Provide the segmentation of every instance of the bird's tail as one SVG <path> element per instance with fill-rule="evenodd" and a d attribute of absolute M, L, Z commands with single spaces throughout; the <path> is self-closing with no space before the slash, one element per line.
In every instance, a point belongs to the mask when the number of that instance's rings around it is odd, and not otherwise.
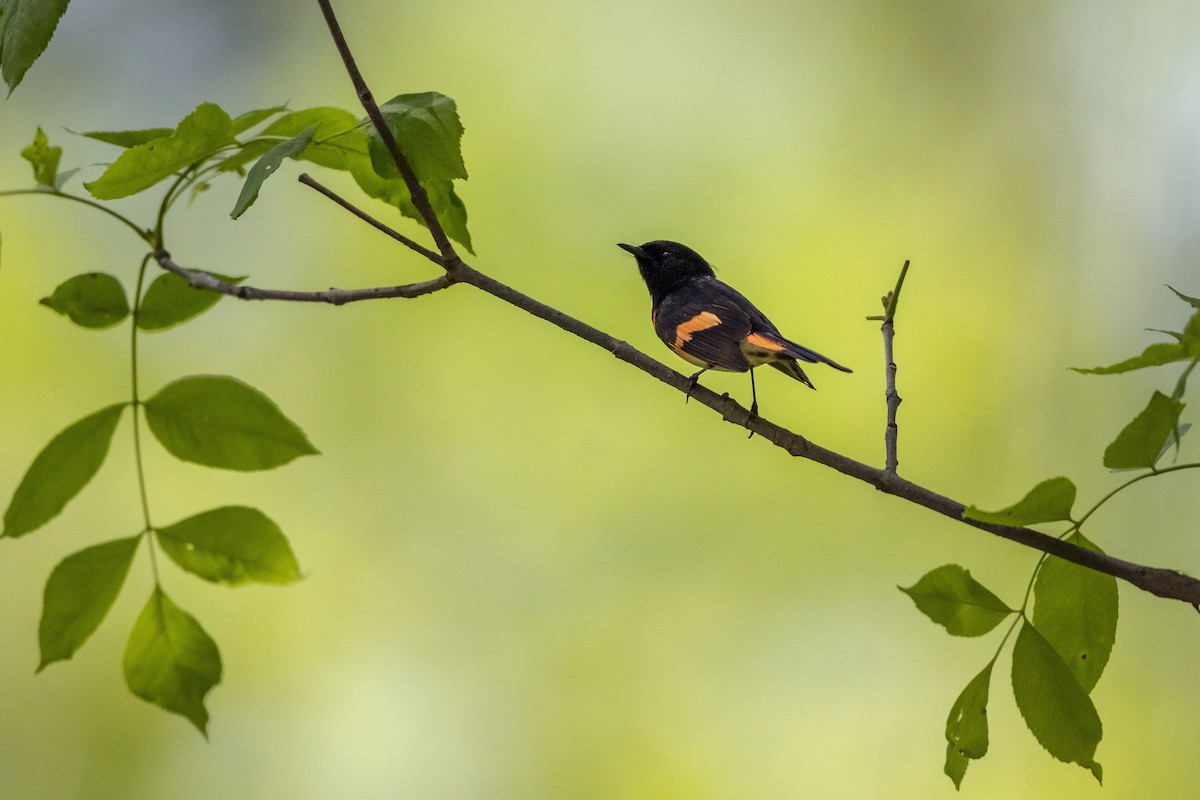
<path fill-rule="evenodd" d="M 769 362 L 771 366 L 811 388 L 815 390 L 815 387 L 799 365 L 795 359 L 783 359 Z"/>
<path fill-rule="evenodd" d="M 808 348 L 790 341 L 781 339 L 781 343 L 785 346 L 782 352 L 792 358 L 810 363 L 823 363 L 841 371 L 848 373 L 853 371 L 827 357 Z"/>

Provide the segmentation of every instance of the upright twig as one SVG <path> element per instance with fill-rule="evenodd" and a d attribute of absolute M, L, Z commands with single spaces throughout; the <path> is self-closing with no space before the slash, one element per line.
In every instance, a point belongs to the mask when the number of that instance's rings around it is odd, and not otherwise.
<path fill-rule="evenodd" d="M 896 379 L 897 367 L 893 354 L 894 321 L 902 288 L 910 262 L 906 260 L 903 265 L 895 288 L 882 298 L 884 312 L 883 316 L 871 316 L 868 320 L 882 320 L 881 329 L 885 361 L 885 395 L 887 414 L 884 439 L 885 445 L 885 472 L 895 474 L 898 467 L 898 436 L 897 413 L 902 400 L 896 389 Z"/>

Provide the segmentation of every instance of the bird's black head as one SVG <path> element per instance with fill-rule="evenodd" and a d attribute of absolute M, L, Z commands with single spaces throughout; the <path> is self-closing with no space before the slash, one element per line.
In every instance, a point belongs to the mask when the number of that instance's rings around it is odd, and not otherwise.
<path fill-rule="evenodd" d="M 641 274 L 650 292 L 653 303 L 657 304 L 662 298 L 688 280 L 695 277 L 714 275 L 713 269 L 706 260 L 693 250 L 679 243 L 663 240 L 655 240 L 639 246 L 624 244 L 617 245 L 635 256 Z"/>

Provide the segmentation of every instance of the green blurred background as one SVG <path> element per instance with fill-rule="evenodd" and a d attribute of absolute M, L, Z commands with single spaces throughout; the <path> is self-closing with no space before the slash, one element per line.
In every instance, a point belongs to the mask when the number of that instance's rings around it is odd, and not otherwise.
<path fill-rule="evenodd" d="M 164 586 L 220 643 L 226 679 L 210 696 L 211 738 L 126 693 L 119 665 L 125 637 L 152 584 L 143 553 L 106 623 L 73 660 L 34 676 L 42 584 L 55 563 L 75 549 L 138 529 L 128 418 L 98 479 L 44 531 L 0 546 L 0 796 L 7 798 L 743 798 L 956 796 L 941 771 L 947 710 L 999 641 L 950 639 L 897 591 L 940 563 L 960 563 L 1010 603 L 1018 603 L 1037 557 L 781 452 L 598 350 L 465 286 L 426 298 L 331 307 L 227 302 L 190 325 L 141 339 L 146 393 L 186 373 L 231 373 L 269 393 L 325 454 L 264 474 L 230 474 L 179 463 L 148 446 L 152 517 L 164 524 L 218 504 L 256 504 L 284 526 L 308 578 L 293 587 L 216 588 L 167 567 Z M 1098 463 L 1105 444 L 1178 370 L 1084 378 L 1065 368 L 1115 362 L 1156 339 L 1142 328 L 1179 328 L 1188 311 L 1162 284 L 1200 295 L 1195 258 L 1200 231 L 1200 8 L 1193 3 L 788 2 L 620 0 L 611 3 L 341 2 L 345 30 L 378 97 L 435 88 L 459 101 L 470 181 L 462 187 L 481 269 L 686 371 L 652 336 L 645 290 L 619 242 L 671 237 L 696 247 L 793 337 L 855 368 L 853 376 L 814 368 L 815 394 L 771 371 L 758 382 L 764 414 L 839 452 L 881 464 L 884 408 L 877 306 L 905 258 L 914 260 L 899 324 L 901 472 L 952 497 L 996 509 L 1051 475 L 1071 475 L 1088 504 L 1116 484 Z M 31 185 L 20 151 L 40 124 L 90 180 L 115 151 L 66 132 L 172 125 L 203 100 L 238 112 L 267 105 L 357 105 L 314 3 L 135 0 L 73 5 L 46 55 L 2 108 L 0 186 Z M 35 302 L 82 270 L 109 270 L 130 284 L 140 254 L 131 236 L 103 216 L 38 197 L 1 203 L 0 490 L 5 501 L 37 451 L 66 424 L 127 395 L 127 328 L 85 332 Z M 991 688 L 992 751 L 967 772 L 963 797 L 1186 798 L 1200 786 L 1196 612 L 1123 586 L 1118 646 L 1094 698 L 1105 724 L 1103 790 L 1084 770 L 1053 761 L 1026 731 L 1012 703 L 1004 654 Z M 290 161 L 240 222 L 228 220 L 238 186 L 221 184 L 169 220 L 167 245 L 180 262 L 283 288 L 363 287 L 427 279 L 432 269 L 301 185 Z M 1114 555 L 1200 573 L 1195 477 L 1184 472 L 1121 495 L 1085 531 Z M 748 401 L 746 376 L 708 375 L 704 384 Z M 132 199 L 121 210 L 149 222 L 151 204 Z"/>

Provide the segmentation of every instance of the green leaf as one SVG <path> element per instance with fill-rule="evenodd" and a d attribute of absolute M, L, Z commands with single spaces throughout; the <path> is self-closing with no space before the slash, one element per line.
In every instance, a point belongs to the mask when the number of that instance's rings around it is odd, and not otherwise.
<path fill-rule="evenodd" d="M 464 131 L 453 99 L 435 92 L 398 95 L 379 107 L 388 127 L 419 181 L 428 187 L 434 182 L 468 178 L 461 152 L 461 138 Z M 369 151 L 376 173 L 385 178 L 400 178 L 394 161 L 376 130 L 371 126 L 368 131 Z"/>
<path fill-rule="evenodd" d="M 947 745 L 944 773 L 953 780 L 955 787 L 959 790 L 970 760 L 980 759 L 986 754 L 989 744 L 987 710 L 991 674 L 995 661 L 994 657 L 980 673 L 971 680 L 955 701 L 947 719 L 945 734 Z"/>
<path fill-rule="evenodd" d="M 180 567 L 207 580 L 235 585 L 249 581 L 280 584 L 296 581 L 300 576 L 296 558 L 279 526 L 257 509 L 239 506 L 228 506 L 204 512 L 157 530 L 157 538 L 163 549 Z"/>
<path fill-rule="evenodd" d="M 59 20 L 66 10 L 70 0 L 5 0 L 0 6 L 0 73 L 9 88 L 9 95 L 21 82 L 26 72 L 44 51 L 53 35 Z"/>
<path fill-rule="evenodd" d="M 39 125 L 36 131 L 33 143 L 21 151 L 21 156 L 32 164 L 35 180 L 39 185 L 43 185 L 52 189 L 56 187 L 56 179 L 62 151 L 62 147 L 50 146 L 43 130 Z"/>
<path fill-rule="evenodd" d="M 34 460 L 20 483 L 4 516 L 4 530 L 2 536 L 19 537 L 40 527 L 61 512 L 63 508 L 93 477 L 105 459 L 112 437 L 126 404 L 122 403 L 106 407 L 76 422 L 55 436 Z"/>
<path fill-rule="evenodd" d="M 1180 299 L 1189 304 L 1198 311 L 1200 311 L 1200 298 L 1188 296 L 1180 292 L 1172 287 L 1168 286 L 1171 291 L 1177 295 Z"/>
<path fill-rule="evenodd" d="M 69 556 L 59 563 L 50 574 L 45 587 L 43 611 L 39 626 L 39 642 L 41 657 L 37 672 L 54 662 L 71 658 L 102 622 L 121 589 L 133 559 L 140 535 L 88 547 Z"/>
<path fill-rule="evenodd" d="M 284 158 L 290 157 L 295 158 L 298 153 L 307 147 L 316 129 L 315 125 L 306 129 L 296 136 L 276 145 L 258 160 L 250 170 L 231 215 L 232 219 L 237 219 L 256 201 L 263 182 L 277 170 Z"/>
<path fill-rule="evenodd" d="M 1133 469 L 1152 468 L 1166 448 L 1169 438 L 1175 430 L 1185 404 L 1155 391 L 1147 407 L 1134 418 L 1105 450 L 1103 461 L 1104 466 L 1111 469 Z"/>
<path fill-rule="evenodd" d="M 1071 510 L 1076 497 L 1076 488 L 1072 481 L 1065 477 L 1056 477 L 1039 483 L 1020 501 L 1014 505 L 997 512 L 985 512 L 972 505 L 964 510 L 963 518 L 994 524 L 1013 526 L 1022 526 L 1038 523 L 1070 520 Z"/>
<path fill-rule="evenodd" d="M 216 644 L 195 619 L 177 606 L 157 586 L 132 629 L 123 660 L 125 678 L 132 693 L 169 711 L 183 715 L 207 736 L 208 712 L 204 705 L 204 697 L 221 679 L 222 665 Z"/>
<path fill-rule="evenodd" d="M 225 376 L 191 376 L 171 383 L 145 403 L 146 419 L 150 430 L 169 452 L 183 460 L 220 468 L 247 471 L 268 469 L 285 464 L 299 456 L 318 453 L 299 428 L 287 418 L 269 398 L 241 381 Z"/>
<path fill-rule="evenodd" d="M 377 175 L 366 157 L 346 152 L 345 159 L 347 167 L 358 184 L 368 196 L 378 199 L 398 208 L 404 216 L 425 225 L 425 221 L 413 204 L 406 185 L 400 178 L 386 179 Z M 474 252 L 470 236 L 466 226 L 467 216 L 465 206 L 456 194 L 450 181 L 441 181 L 425 186 L 427 195 L 435 214 L 448 236 L 463 245 L 470 252 Z"/>
<path fill-rule="evenodd" d="M 1149 346 L 1139 355 L 1106 367 L 1082 368 L 1071 368 L 1082 374 L 1117 374 L 1147 367 L 1163 365 L 1191 358 L 1188 349 L 1183 343 L 1158 343 Z"/>
<path fill-rule="evenodd" d="M 1096 748 L 1102 736 L 1101 721 L 1088 695 L 1054 648 L 1030 623 L 1024 623 L 1018 635 L 1012 652 L 1012 681 L 1016 703 L 1031 732 L 1043 747 L 1057 759 L 1078 764 L 1091 771 L 1098 781 L 1102 781 L 1102 769 L 1094 758 Z"/>
<path fill-rule="evenodd" d="M 233 119 L 232 124 L 234 134 L 239 135 L 272 117 L 287 110 L 286 104 L 273 107 L 254 110 L 244 113 Z"/>
<path fill-rule="evenodd" d="M 122 198 L 144 190 L 202 160 L 235 141 L 232 122 L 227 113 L 215 104 L 203 103 L 182 120 L 171 135 L 131 147 L 119 156 L 97 180 L 83 185 L 96 199 L 108 200 Z"/>
<path fill-rule="evenodd" d="M 262 135 L 293 138 L 314 125 L 315 129 L 311 142 L 296 157 L 330 168 L 344 170 L 348 168 L 345 162 L 345 154 L 349 152 L 364 156 L 367 152 L 366 133 L 357 129 L 357 121 L 351 113 L 342 109 L 330 107 L 316 107 L 288 113 L 275 120 L 263 130 Z"/>
<path fill-rule="evenodd" d="M 136 322 L 139 329 L 150 331 L 163 330 L 182 323 L 204 312 L 216 304 L 224 295 L 219 292 L 194 287 L 183 277 L 174 273 L 162 273 L 150 284 L 143 297 Z M 219 279 L 236 284 L 244 280 L 245 276 L 228 276 L 215 273 L 208 273 Z"/>
<path fill-rule="evenodd" d="M 973 578 L 968 571 L 957 565 L 950 564 L 933 569 L 910 588 L 898 587 L 912 598 L 918 609 L 936 623 L 945 627 L 950 634 L 958 636 L 978 636 L 987 633 L 1012 612 L 999 598 Z"/>
<path fill-rule="evenodd" d="M 240 175 L 244 175 L 246 165 L 256 161 L 268 152 L 274 145 L 275 141 L 264 139 L 253 139 L 245 144 L 228 156 L 220 160 L 216 166 L 217 172 L 235 172 Z"/>
<path fill-rule="evenodd" d="M 80 134 L 85 137 L 124 148 L 129 148 L 171 136 L 173 129 L 169 128 L 152 128 L 147 129 L 124 131 L 93 131 Z"/>
<path fill-rule="evenodd" d="M 1115 641 L 1118 616 L 1118 594 L 1116 578 L 1049 555 L 1039 570 L 1034 589 L 1036 601 L 1032 620 L 1037 629 L 1054 648 L 1085 691 L 1090 693 L 1103 673 Z M 1075 533 L 1066 541 L 1096 552 L 1103 552 L 1080 533 Z"/>
<path fill-rule="evenodd" d="M 93 272 L 75 276 L 60 284 L 50 296 L 40 299 L 40 303 L 67 317 L 80 326 L 95 329 L 106 328 L 123 321 L 130 311 L 123 287 L 117 278 L 106 273 Z"/>

